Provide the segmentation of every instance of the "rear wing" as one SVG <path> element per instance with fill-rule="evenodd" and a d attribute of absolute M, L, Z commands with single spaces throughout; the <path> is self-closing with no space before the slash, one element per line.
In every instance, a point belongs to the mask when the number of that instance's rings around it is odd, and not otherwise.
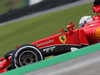
<path fill-rule="evenodd" d="M 98 6 L 93 6 L 93 9 L 94 13 L 98 14 L 99 12 L 100 14 L 100 5 L 96 5 Z"/>
<path fill-rule="evenodd" d="M 100 5 L 100 0 L 95 0 L 93 3 L 94 6 Z"/>
<path fill-rule="evenodd" d="M 93 3 L 93 10 L 95 14 L 96 12 L 97 16 L 99 12 L 100 14 L 100 0 L 95 0 Z"/>

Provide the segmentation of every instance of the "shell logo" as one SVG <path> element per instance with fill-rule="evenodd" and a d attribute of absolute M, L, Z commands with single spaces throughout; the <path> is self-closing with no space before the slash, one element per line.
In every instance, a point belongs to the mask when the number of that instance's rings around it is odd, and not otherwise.
<path fill-rule="evenodd" d="M 95 37 L 97 37 L 100 41 L 100 28 L 97 28 L 95 31 Z"/>

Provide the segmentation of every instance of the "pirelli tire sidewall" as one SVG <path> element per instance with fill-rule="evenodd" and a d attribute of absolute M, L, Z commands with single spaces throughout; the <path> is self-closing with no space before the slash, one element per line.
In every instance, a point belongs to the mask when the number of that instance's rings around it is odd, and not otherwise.
<path fill-rule="evenodd" d="M 39 61 L 44 60 L 44 57 L 43 52 L 40 51 L 39 48 L 36 47 L 36 46 L 28 44 L 24 45 L 23 45 L 16 49 L 13 54 L 11 60 L 11 65 L 13 68 L 17 68 L 22 67 L 19 61 L 20 56 L 22 52 L 27 51 L 31 51 L 35 53 L 37 57 L 38 62 Z"/>

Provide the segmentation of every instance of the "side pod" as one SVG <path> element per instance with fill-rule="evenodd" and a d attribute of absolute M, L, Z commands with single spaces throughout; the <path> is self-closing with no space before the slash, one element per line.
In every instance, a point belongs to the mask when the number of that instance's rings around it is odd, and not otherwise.
<path fill-rule="evenodd" d="M 81 45 L 89 45 L 87 38 L 83 29 L 81 27 L 79 30 L 79 40 Z"/>

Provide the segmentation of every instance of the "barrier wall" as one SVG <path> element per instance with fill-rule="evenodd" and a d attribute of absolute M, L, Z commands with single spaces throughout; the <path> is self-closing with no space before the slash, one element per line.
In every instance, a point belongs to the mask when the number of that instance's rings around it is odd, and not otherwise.
<path fill-rule="evenodd" d="M 37 4 L 30 6 L 18 9 L 14 10 L 15 11 L 8 12 L 4 14 L 0 15 L 0 23 L 8 21 L 14 19 L 24 16 L 29 14 L 34 13 L 48 9 L 56 7 L 61 5 L 70 3 L 78 0 L 45 0 Z"/>

